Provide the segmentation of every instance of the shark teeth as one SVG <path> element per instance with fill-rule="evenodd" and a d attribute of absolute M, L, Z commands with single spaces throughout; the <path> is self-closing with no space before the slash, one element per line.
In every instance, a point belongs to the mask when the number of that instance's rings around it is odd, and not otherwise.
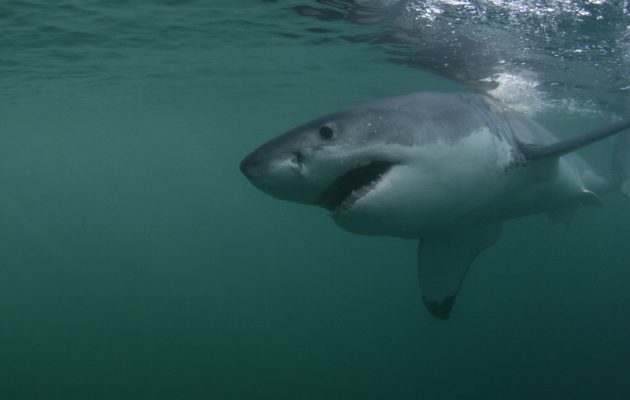
<path fill-rule="evenodd" d="M 316 201 L 317 204 L 331 211 L 335 214 L 343 213 L 348 210 L 361 198 L 371 191 L 393 165 L 392 163 L 384 161 L 375 161 L 351 170 L 340 176 L 326 189 L 322 193 Z"/>
<path fill-rule="evenodd" d="M 352 191 L 350 195 L 343 200 L 333 211 L 334 214 L 339 214 L 349 210 L 357 201 L 372 190 L 380 180 L 383 175 L 378 175 L 375 180 L 364 186 L 356 190 Z"/>

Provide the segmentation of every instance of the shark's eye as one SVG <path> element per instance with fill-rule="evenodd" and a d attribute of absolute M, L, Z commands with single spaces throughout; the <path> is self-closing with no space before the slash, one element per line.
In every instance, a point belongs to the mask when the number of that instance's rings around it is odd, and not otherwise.
<path fill-rule="evenodd" d="M 329 140 L 333 138 L 334 134 L 334 133 L 333 129 L 327 126 L 324 126 L 319 129 L 319 133 L 322 138 L 325 139 Z"/>

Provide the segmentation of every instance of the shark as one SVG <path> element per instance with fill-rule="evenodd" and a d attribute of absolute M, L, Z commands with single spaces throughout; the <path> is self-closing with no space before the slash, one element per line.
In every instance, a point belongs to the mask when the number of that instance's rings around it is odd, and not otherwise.
<path fill-rule="evenodd" d="M 630 128 L 630 120 L 621 120 L 599 129 L 561 139 L 532 119 L 511 109 L 485 94 L 468 93 L 418 92 L 373 101 L 320 117 L 288 131 L 255 149 L 240 162 L 240 170 L 255 187 L 280 200 L 324 207 L 339 227 L 354 234 L 390 236 L 418 240 L 417 268 L 422 299 L 429 313 L 439 319 L 448 319 L 465 276 L 476 256 L 499 241 L 503 221 L 545 212 L 553 222 L 568 223 L 580 206 L 602 206 L 601 195 L 618 191 L 630 198 L 630 134 L 622 132 Z M 575 152 L 582 147 L 617 134 L 611 170 L 604 173 L 597 171 Z"/>

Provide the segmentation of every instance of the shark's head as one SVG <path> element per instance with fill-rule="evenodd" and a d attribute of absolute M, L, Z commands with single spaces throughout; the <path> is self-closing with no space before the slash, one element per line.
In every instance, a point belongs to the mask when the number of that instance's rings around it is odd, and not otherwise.
<path fill-rule="evenodd" d="M 383 117 L 374 113 L 350 110 L 325 116 L 298 127 L 265 144 L 248 155 L 240 164 L 241 170 L 255 186 L 277 198 L 300 203 L 320 205 L 332 211 L 351 208 L 352 204 L 375 189 L 376 185 L 391 168 L 399 162 L 397 155 L 387 153 L 383 137 L 377 134 L 386 122 Z"/>
<path fill-rule="evenodd" d="M 453 195 L 453 185 L 462 186 L 460 182 L 447 182 L 449 164 L 445 162 L 445 157 L 452 157 L 457 150 L 452 145 L 475 130 L 474 117 L 468 118 L 460 114 L 455 120 L 452 114 L 459 112 L 451 102 L 444 102 L 440 96 L 416 95 L 383 100 L 321 117 L 294 129 L 261 146 L 246 157 L 240 164 L 241 170 L 255 186 L 277 198 L 294 202 L 321 206 L 330 211 L 336 223 L 345 229 L 356 233 L 413 237 L 418 235 L 418 225 L 410 223 L 411 219 L 429 224 L 438 209 L 447 209 Z M 460 120 L 465 128 L 458 126 Z M 444 173 L 435 172 L 440 168 Z"/>

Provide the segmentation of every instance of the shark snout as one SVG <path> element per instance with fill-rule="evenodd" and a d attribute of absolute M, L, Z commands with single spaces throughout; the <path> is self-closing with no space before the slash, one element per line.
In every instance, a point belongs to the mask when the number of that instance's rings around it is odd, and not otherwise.
<path fill-rule="evenodd" d="M 290 201 L 307 204 L 312 204 L 320 194 L 323 188 L 320 182 L 308 175 L 308 168 L 304 162 L 305 156 L 297 151 L 269 151 L 268 147 L 263 146 L 246 156 L 240 163 L 239 167 L 241 171 L 250 182 L 259 189 L 277 198 Z"/>
<path fill-rule="evenodd" d="M 241 171 L 248 179 L 252 180 L 258 177 L 262 174 L 262 162 L 259 157 L 258 157 L 253 153 L 243 159 L 240 163 L 239 167 Z"/>
<path fill-rule="evenodd" d="M 240 163 L 240 170 L 250 181 L 274 179 L 289 177 L 295 177 L 301 175 L 304 168 L 303 162 L 304 156 L 299 152 L 283 152 L 279 154 L 270 154 L 259 149 L 246 156 Z"/>

